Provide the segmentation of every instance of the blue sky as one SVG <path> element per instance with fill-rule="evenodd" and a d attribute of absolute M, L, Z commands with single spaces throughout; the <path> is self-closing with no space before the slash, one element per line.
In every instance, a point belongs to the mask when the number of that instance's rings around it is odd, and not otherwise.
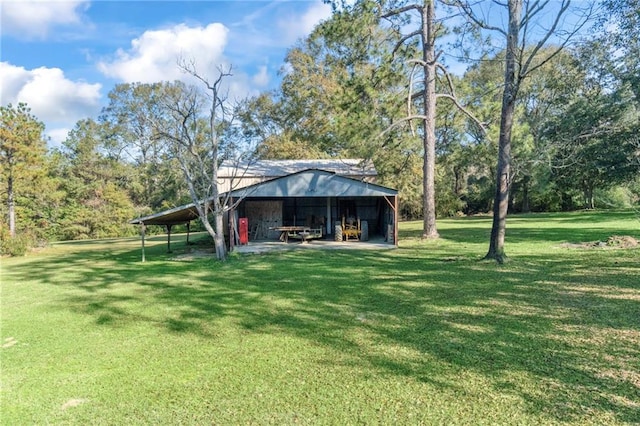
<path fill-rule="evenodd" d="M 233 76 L 229 83 L 230 97 L 239 99 L 276 87 L 287 49 L 309 33 L 316 24 L 331 15 L 330 7 L 317 0 L 279 1 L 61 1 L 29 1 L 1 0 L 0 81 L 1 104 L 26 102 L 38 118 L 44 122 L 52 145 L 58 145 L 79 119 L 97 116 L 105 103 L 109 92 L 117 83 L 185 79 L 176 64 L 177 57 L 194 58 L 200 73 L 213 77 L 216 65 L 233 65 Z"/>
<path fill-rule="evenodd" d="M 0 0 L 0 104 L 27 102 L 34 115 L 44 122 L 52 146 L 58 146 L 79 119 L 97 116 L 106 103 L 108 94 L 116 84 L 126 82 L 153 82 L 179 79 L 190 82 L 177 66 L 177 58 L 193 59 L 200 74 L 212 80 L 216 77 L 216 66 L 233 66 L 233 77 L 228 81 L 229 99 L 241 99 L 277 87 L 287 50 L 310 33 L 314 26 L 331 15 L 331 8 L 320 0 L 184 1 L 135 0 L 129 1 L 86 0 Z M 539 37 L 546 32 L 560 4 L 559 0 L 552 0 L 528 29 Z M 504 11 L 492 1 L 474 3 L 479 15 L 499 26 L 505 26 Z M 461 74 L 467 66 L 457 61 L 456 52 L 446 48 L 441 58 L 453 73 Z M 577 14 L 563 20 L 561 26 L 573 27 Z M 577 9 L 590 2 L 577 1 Z"/>

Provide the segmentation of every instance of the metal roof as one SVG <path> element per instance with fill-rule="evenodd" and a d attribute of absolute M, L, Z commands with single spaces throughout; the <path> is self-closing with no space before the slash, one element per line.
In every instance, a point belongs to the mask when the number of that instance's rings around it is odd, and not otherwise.
<path fill-rule="evenodd" d="M 249 163 L 236 163 L 227 161 L 223 162 L 219 170 L 218 176 L 221 178 L 230 177 L 250 177 L 254 176 L 265 177 L 280 177 L 310 169 L 317 169 L 335 173 L 339 175 L 350 176 L 377 176 L 377 172 L 371 160 L 355 159 L 307 159 L 305 160 L 261 160 Z"/>
<path fill-rule="evenodd" d="M 313 169 L 291 174 L 236 190 L 231 193 L 232 197 L 259 198 L 318 197 L 368 197 L 391 196 L 397 195 L 397 190 L 335 174 L 324 170 Z"/>
<path fill-rule="evenodd" d="M 160 225 L 171 225 L 184 224 L 198 218 L 197 210 L 194 203 L 190 203 L 182 206 L 180 206 L 151 215 L 132 220 L 128 223 L 133 224 Z"/>

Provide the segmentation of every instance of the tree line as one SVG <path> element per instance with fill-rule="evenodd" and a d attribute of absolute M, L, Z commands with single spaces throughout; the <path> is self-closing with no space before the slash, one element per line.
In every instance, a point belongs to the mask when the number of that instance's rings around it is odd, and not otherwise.
<path fill-rule="evenodd" d="M 207 73 L 196 69 L 197 58 L 179 63 L 183 69 L 199 79 L 193 85 L 177 82 L 119 84 L 112 89 L 100 117 L 81 119 L 59 148 L 47 149 L 43 125 L 24 104 L 0 106 L 1 217 L 2 251 L 7 252 L 41 241 L 124 236 L 137 231 L 126 223 L 132 218 L 211 196 L 214 171 L 223 159 L 367 158 L 374 161 L 381 184 L 400 189 L 401 216 L 406 219 L 424 219 L 424 237 L 437 237 L 436 217 L 493 212 L 496 245 L 492 258 L 503 260 L 504 221 L 508 212 L 553 211 L 637 205 L 640 194 L 640 51 L 637 28 L 639 7 L 638 0 L 609 0 L 602 3 L 599 15 L 591 8 L 574 11 L 572 28 L 554 27 L 571 13 L 569 1 L 560 2 L 544 32 L 533 32 L 534 24 L 549 2 L 507 1 L 504 13 L 511 18 L 506 28 L 495 27 L 478 8 L 459 0 L 396 2 L 363 0 L 347 4 L 334 3 L 334 14 L 288 51 L 280 87 L 232 105 L 221 93 L 221 82 L 233 72 L 220 69 L 213 81 L 200 77 Z M 445 63 L 455 56 L 469 64 L 462 76 L 450 73 Z M 448 25 L 450 16 L 463 17 Z M 225 206 L 212 206 L 212 211 L 221 211 Z"/>

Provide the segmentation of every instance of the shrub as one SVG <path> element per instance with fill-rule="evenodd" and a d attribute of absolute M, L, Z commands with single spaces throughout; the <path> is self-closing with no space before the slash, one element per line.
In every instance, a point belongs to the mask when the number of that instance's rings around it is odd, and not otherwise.
<path fill-rule="evenodd" d="M 635 200 L 632 190 L 625 186 L 616 186 L 606 190 L 596 191 L 595 200 L 596 208 L 629 208 L 633 206 Z"/>
<path fill-rule="evenodd" d="M 22 234 L 11 238 L 7 230 L 6 232 L 2 232 L 2 240 L 0 243 L 0 255 L 7 255 L 16 257 L 25 255 L 33 245 L 34 241 L 30 235 Z"/>

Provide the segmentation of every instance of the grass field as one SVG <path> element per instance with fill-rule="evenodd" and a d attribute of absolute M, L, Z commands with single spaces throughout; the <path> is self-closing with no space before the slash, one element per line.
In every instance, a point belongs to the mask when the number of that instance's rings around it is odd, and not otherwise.
<path fill-rule="evenodd" d="M 629 235 L 640 240 L 640 218 L 632 212 L 583 212 L 579 213 L 514 216 L 508 222 L 506 251 L 511 260 L 503 265 L 481 260 L 488 247 L 489 218 L 467 218 L 439 221 L 440 240 L 420 241 L 420 222 L 402 223 L 399 249 L 381 251 L 332 251 L 296 250 L 255 255 L 233 255 L 224 265 L 208 259 L 177 261 L 166 253 L 165 237 L 155 237 L 147 243 L 147 263 L 140 263 L 139 239 L 60 243 L 23 258 L 2 259 L 1 324 L 1 423 L 8 425 L 35 424 L 129 425 L 136 424 L 436 424 L 441 425 L 640 424 L 640 249 L 587 248 L 576 244 L 603 240 L 612 235 Z M 173 244 L 176 253 L 185 248 L 184 241 Z"/>

